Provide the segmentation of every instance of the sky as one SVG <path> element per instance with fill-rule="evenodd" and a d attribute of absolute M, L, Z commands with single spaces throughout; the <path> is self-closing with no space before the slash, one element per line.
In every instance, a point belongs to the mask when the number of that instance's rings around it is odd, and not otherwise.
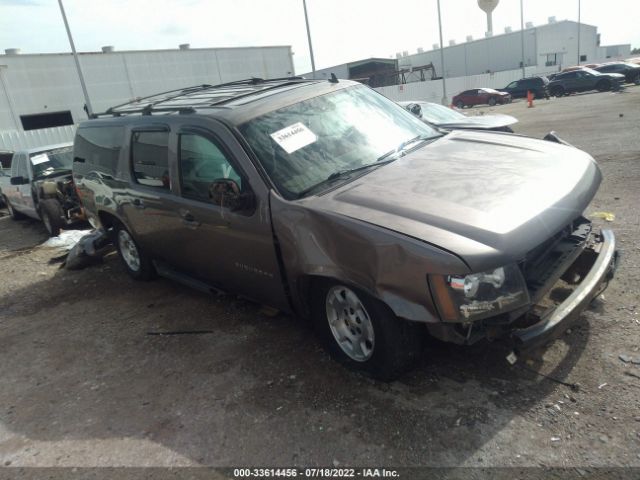
<path fill-rule="evenodd" d="M 175 48 L 182 43 L 190 43 L 193 48 L 280 45 L 292 45 L 296 73 L 301 74 L 311 71 L 302 0 L 63 0 L 75 42 L 78 51 L 98 51 L 103 45 L 113 45 L 119 50 Z M 307 0 L 316 69 L 371 57 L 395 57 L 396 52 L 416 53 L 418 46 L 428 50 L 439 41 L 436 0 Z M 70 50 L 57 0 L 0 0 L 0 49 L 19 48 L 25 53 L 66 52 Z M 630 43 L 633 47 L 640 47 L 640 0 L 581 0 L 581 22 L 598 26 L 603 45 Z M 452 38 L 461 44 L 469 34 L 481 39 L 486 29 L 486 15 L 477 7 L 477 0 L 441 0 L 443 39 L 446 46 Z M 558 21 L 565 19 L 577 20 L 579 0 L 524 0 L 524 19 L 538 25 L 546 23 L 549 16 L 555 16 Z M 516 0 L 501 0 L 493 15 L 493 33 L 502 33 L 507 25 L 518 31 L 520 24 L 520 2 Z"/>

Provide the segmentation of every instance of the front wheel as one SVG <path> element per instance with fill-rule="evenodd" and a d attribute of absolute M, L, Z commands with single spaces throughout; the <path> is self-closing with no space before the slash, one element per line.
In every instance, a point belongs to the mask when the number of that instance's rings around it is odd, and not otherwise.
<path fill-rule="evenodd" d="M 41 218 L 48 232 L 50 237 L 55 237 L 59 235 L 62 227 L 65 225 L 62 219 L 64 214 L 62 208 L 58 202 L 54 200 L 44 200 L 40 203 L 39 212 Z"/>
<path fill-rule="evenodd" d="M 607 91 L 611 89 L 611 83 L 608 81 L 603 81 L 605 80 L 601 81 L 596 85 L 597 90 L 601 92 Z"/>
<path fill-rule="evenodd" d="M 156 271 L 150 258 L 142 251 L 129 232 L 122 224 L 115 227 L 115 241 L 118 253 L 127 272 L 131 277 L 137 280 L 149 280 L 155 277 Z"/>
<path fill-rule="evenodd" d="M 565 91 L 563 87 L 559 86 L 553 89 L 551 93 L 554 96 L 559 98 L 565 95 Z"/>
<path fill-rule="evenodd" d="M 393 313 L 385 304 L 361 291 L 336 282 L 326 282 L 317 290 L 314 296 L 312 308 L 314 325 L 333 358 L 352 369 L 357 370 L 379 379 L 387 381 L 392 380 L 412 365 L 419 355 L 424 332 L 420 325 L 399 319 Z"/>
<path fill-rule="evenodd" d="M 459 101 L 456 103 L 456 107 L 459 109 L 463 109 L 464 107 L 464 103 L 461 101 Z"/>
<path fill-rule="evenodd" d="M 640 85 L 640 74 L 636 76 L 634 80 L 634 84 L 636 85 Z"/>
<path fill-rule="evenodd" d="M 492 97 L 492 98 L 489 99 L 488 104 L 491 106 L 495 106 L 496 104 L 496 99 Z"/>

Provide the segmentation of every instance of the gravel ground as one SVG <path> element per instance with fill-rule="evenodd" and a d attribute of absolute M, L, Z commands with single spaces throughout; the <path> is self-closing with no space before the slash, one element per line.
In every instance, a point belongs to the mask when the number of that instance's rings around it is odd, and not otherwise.
<path fill-rule="evenodd" d="M 67 271 L 49 262 L 55 253 L 38 246 L 47 236 L 38 222 L 0 219 L 0 466 L 239 466 L 387 465 L 392 466 L 640 466 L 640 365 L 625 360 L 640 362 L 640 242 L 640 86 L 621 93 L 585 94 L 537 102 L 532 110 L 523 102 L 492 108 L 473 108 L 471 114 L 494 111 L 518 116 L 517 132 L 539 137 L 552 130 L 597 158 L 605 175 L 602 187 L 587 212 L 614 211 L 613 227 L 624 255 L 618 273 L 609 288 L 561 339 L 510 366 L 504 359 L 504 351 L 492 345 L 458 347 L 430 341 L 417 368 L 394 383 L 379 383 L 345 370 L 327 357 L 310 331 L 294 317 L 265 315 L 258 306 L 230 297 L 209 297 L 166 280 L 142 283 L 129 279 L 114 254 L 105 258 L 104 263 L 79 271 Z M 210 332 L 196 335 L 157 336 L 149 333 L 170 330 L 198 330 Z M 579 385 L 577 392 L 553 379 Z"/>

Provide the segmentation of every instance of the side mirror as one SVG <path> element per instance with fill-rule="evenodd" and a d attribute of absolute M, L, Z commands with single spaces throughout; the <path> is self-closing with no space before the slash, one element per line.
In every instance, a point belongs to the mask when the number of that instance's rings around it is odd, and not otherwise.
<path fill-rule="evenodd" d="M 22 176 L 17 176 L 15 177 L 11 177 L 10 180 L 11 185 L 23 185 L 27 183 L 28 183 L 28 178 L 26 181 L 25 178 Z"/>
<path fill-rule="evenodd" d="M 228 208 L 232 211 L 240 211 L 252 209 L 255 205 L 255 198 L 253 192 L 241 192 L 240 187 L 236 181 L 232 179 L 221 178 L 213 181 L 209 187 L 209 196 L 214 204 Z"/>

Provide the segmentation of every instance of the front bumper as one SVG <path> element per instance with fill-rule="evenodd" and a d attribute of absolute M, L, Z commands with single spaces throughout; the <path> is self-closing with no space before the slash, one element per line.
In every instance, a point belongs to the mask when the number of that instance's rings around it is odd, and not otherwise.
<path fill-rule="evenodd" d="M 611 279 L 617 265 L 618 253 L 616 249 L 615 236 L 611 230 L 601 230 L 602 241 L 599 245 L 599 251 L 589 271 L 582 281 L 568 297 L 554 309 L 542 317 L 540 321 L 525 328 L 517 329 L 511 332 L 513 347 L 516 353 L 521 353 L 546 343 L 561 334 L 580 314 L 601 290 L 603 285 Z"/>

